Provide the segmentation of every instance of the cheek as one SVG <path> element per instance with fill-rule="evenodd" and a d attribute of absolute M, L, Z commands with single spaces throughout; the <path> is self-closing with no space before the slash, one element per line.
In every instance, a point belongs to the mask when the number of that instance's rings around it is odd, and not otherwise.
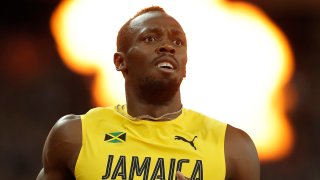
<path fill-rule="evenodd" d="M 187 62 L 187 58 L 188 59 L 186 54 L 184 55 L 182 55 L 180 59 L 181 59 L 181 65 L 184 67 L 186 67 Z"/>
<path fill-rule="evenodd" d="M 143 48 L 141 48 L 137 46 L 134 47 L 130 48 L 130 49 L 127 54 L 127 57 L 128 61 L 141 61 L 146 60 L 146 59 L 148 56 L 147 52 L 150 51 Z"/>
<path fill-rule="evenodd" d="M 146 50 L 142 50 L 142 49 L 138 47 L 134 47 L 130 49 L 127 54 L 127 69 L 132 72 L 140 71 L 140 73 L 143 69 L 147 68 L 148 62 L 150 58 L 150 54 L 149 56 L 146 52 L 149 52 Z"/>
<path fill-rule="evenodd" d="M 185 62 L 183 69 L 183 77 L 186 77 L 186 64 Z"/>
<path fill-rule="evenodd" d="M 182 58 L 181 68 L 182 68 L 183 77 L 186 77 L 186 72 L 187 60 L 187 56 L 186 56 Z"/>

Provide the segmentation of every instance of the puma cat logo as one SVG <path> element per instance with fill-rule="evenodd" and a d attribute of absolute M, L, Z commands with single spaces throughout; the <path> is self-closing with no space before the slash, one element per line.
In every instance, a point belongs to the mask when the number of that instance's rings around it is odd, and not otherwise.
<path fill-rule="evenodd" d="M 175 140 L 181 140 L 188 143 L 196 150 L 196 148 L 194 144 L 195 137 L 196 138 L 198 137 L 196 136 L 194 137 L 192 141 L 190 141 L 186 139 L 183 137 L 179 136 L 175 136 Z"/>

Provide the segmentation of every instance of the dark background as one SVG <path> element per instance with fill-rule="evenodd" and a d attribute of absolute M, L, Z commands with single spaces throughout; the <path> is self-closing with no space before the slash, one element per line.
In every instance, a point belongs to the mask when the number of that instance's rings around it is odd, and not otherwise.
<path fill-rule="evenodd" d="M 52 12 L 58 4 L 58 0 L 36 1 L 6 2 L 0 4 L 0 122 L 0 173 L 1 179 L 34 179 L 41 168 L 41 152 L 47 134 L 57 119 L 66 114 L 82 114 L 92 107 L 89 87 L 94 76 L 83 76 L 70 71 L 62 62 L 56 50 L 55 43 L 49 29 L 49 21 Z M 288 38 L 294 51 L 295 61 L 295 72 L 288 86 L 294 89 L 295 99 L 287 99 L 294 104 L 289 108 L 287 113 L 296 134 L 296 141 L 293 151 L 290 156 L 280 161 L 275 162 L 261 163 L 261 180 L 320 180 L 320 174 L 320 45 L 320 0 L 237 0 L 251 2 L 259 7 L 281 28 Z"/>

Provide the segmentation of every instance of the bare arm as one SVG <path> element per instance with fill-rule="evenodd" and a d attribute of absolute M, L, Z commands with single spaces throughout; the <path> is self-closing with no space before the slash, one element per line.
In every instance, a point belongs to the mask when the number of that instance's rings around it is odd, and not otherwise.
<path fill-rule="evenodd" d="M 227 127 L 225 141 L 225 155 L 226 159 L 227 171 L 226 179 L 233 180 L 260 180 L 260 164 L 257 152 L 254 144 L 248 134 L 241 130 L 228 125 Z"/>
<path fill-rule="evenodd" d="M 226 180 L 260 180 L 260 164 L 257 152 L 254 144 L 248 134 L 241 130 L 228 125 L 227 127 L 225 141 L 225 147 L 226 169 L 227 169 Z M 188 180 L 188 178 L 184 177 L 181 172 L 177 172 L 177 180 Z"/>
<path fill-rule="evenodd" d="M 58 120 L 51 130 L 47 138 L 44 146 L 42 158 L 43 160 L 43 168 L 38 175 L 37 180 L 54 180 L 58 179 L 60 180 L 75 179 L 73 175 L 76 161 L 81 147 L 81 123 L 80 116 L 72 115 L 67 115 Z"/>

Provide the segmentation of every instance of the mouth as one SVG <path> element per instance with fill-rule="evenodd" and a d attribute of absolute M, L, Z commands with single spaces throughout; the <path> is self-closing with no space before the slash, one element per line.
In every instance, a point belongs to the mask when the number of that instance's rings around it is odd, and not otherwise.
<path fill-rule="evenodd" d="M 174 68 L 174 67 L 171 63 L 167 62 L 159 62 L 161 63 L 157 64 L 157 67 L 163 69 L 173 70 Z"/>
<path fill-rule="evenodd" d="M 177 69 L 177 65 L 175 59 L 173 57 L 163 56 L 159 58 L 158 58 L 155 65 L 156 65 L 157 68 L 165 72 L 173 72 Z"/>

